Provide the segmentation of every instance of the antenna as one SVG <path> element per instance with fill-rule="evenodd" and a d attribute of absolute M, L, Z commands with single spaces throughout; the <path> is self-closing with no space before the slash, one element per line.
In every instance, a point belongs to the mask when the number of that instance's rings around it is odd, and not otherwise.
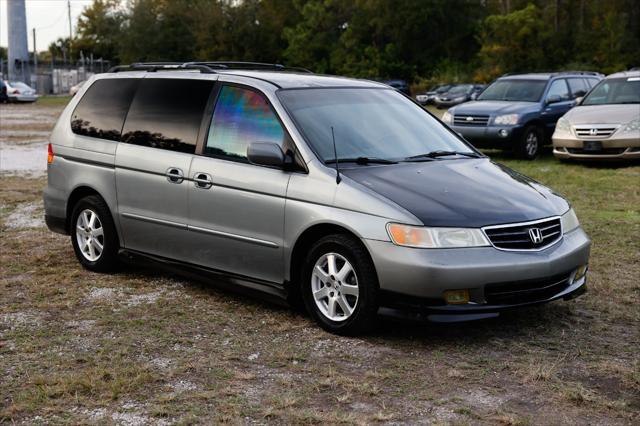
<path fill-rule="evenodd" d="M 336 167 L 337 176 L 336 174 L 336 184 L 338 184 L 341 182 L 341 178 L 339 168 L 339 164 L 336 147 L 335 137 L 334 130 L 333 126 L 331 126 L 331 130 L 333 143 L 334 154 Z"/>

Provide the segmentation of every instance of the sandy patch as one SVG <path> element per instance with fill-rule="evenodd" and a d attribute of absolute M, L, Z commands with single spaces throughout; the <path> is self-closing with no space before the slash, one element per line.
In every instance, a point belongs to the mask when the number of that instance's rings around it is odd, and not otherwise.
<path fill-rule="evenodd" d="M 36 228 L 45 226 L 43 206 L 41 202 L 33 202 L 29 203 L 24 203 L 17 206 L 5 219 L 5 226 L 12 229 Z"/>
<path fill-rule="evenodd" d="M 46 173 L 47 165 L 47 141 L 38 142 L 26 145 L 16 145 L 3 143 L 0 147 L 0 172 L 4 174 L 28 177 L 38 177 L 42 176 Z"/>
<path fill-rule="evenodd" d="M 40 315 L 34 312 L 25 311 L 21 312 L 16 312 L 1 314 L 0 317 L 0 322 L 7 327 L 12 330 L 18 328 L 22 328 L 27 327 L 32 328 L 39 327 L 42 323 L 42 319 Z"/>

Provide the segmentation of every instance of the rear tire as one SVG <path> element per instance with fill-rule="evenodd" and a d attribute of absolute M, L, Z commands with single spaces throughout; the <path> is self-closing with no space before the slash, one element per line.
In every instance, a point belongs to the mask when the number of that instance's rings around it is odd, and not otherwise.
<path fill-rule="evenodd" d="M 376 272 L 368 253 L 362 243 L 353 237 L 341 234 L 334 234 L 322 238 L 311 247 L 302 268 L 301 287 L 302 296 L 307 310 L 320 326 L 327 331 L 343 335 L 356 335 L 371 330 L 376 324 L 378 305 L 378 284 Z"/>
<path fill-rule="evenodd" d="M 73 209 L 70 226 L 71 241 L 77 258 L 83 267 L 94 272 L 114 272 L 119 269 L 120 263 L 118 258 L 119 240 L 110 210 L 102 198 L 96 195 L 92 195 L 83 198 L 77 202 Z"/>
<path fill-rule="evenodd" d="M 533 160 L 537 158 L 542 148 L 544 141 L 544 131 L 535 125 L 530 125 L 525 128 L 521 137 L 515 147 L 515 153 L 517 157 L 527 160 Z"/>

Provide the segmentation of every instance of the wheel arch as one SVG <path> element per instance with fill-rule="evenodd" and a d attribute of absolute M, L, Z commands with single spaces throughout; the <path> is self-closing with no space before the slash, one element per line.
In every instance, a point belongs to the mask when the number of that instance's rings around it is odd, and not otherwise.
<path fill-rule="evenodd" d="M 108 204 L 103 196 L 95 189 L 89 186 L 85 185 L 80 185 L 72 190 L 67 200 L 66 209 L 66 216 L 65 227 L 67 232 L 70 232 L 71 228 L 71 223 L 73 210 L 76 204 L 83 198 L 94 195 L 100 197 L 105 203 L 108 207 Z M 112 219 L 115 223 L 113 212 L 109 209 L 110 214 Z"/>

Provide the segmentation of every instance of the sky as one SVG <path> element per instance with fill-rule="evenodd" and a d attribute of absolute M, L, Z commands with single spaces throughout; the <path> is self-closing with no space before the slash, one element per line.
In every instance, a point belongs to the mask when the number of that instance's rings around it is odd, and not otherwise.
<path fill-rule="evenodd" d="M 69 33 L 69 28 L 67 8 L 67 0 L 26 0 L 26 15 L 28 38 L 28 48 L 30 52 L 33 50 L 32 29 L 36 27 L 36 39 L 38 51 L 46 50 L 49 44 L 60 37 L 68 37 Z M 0 46 L 8 46 L 7 23 L 7 3 L 15 0 L 0 0 Z M 75 33 L 75 26 L 78 17 L 84 8 L 92 3 L 92 0 L 71 0 L 71 16 L 74 33 Z"/>

